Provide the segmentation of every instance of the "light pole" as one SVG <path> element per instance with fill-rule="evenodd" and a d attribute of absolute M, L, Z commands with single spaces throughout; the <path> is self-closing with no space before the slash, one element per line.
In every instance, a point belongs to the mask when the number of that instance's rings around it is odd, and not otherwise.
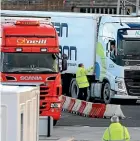
<path fill-rule="evenodd" d="M 139 8 L 140 0 L 136 0 L 136 15 L 139 15 Z"/>
<path fill-rule="evenodd" d="M 137 16 L 139 12 L 139 8 L 140 0 L 136 0 L 136 4 L 133 3 L 127 0 L 121 0 L 122 10 L 124 15 L 125 15 L 126 5 L 124 4 L 128 3 L 136 7 L 136 14 Z M 118 0 L 117 5 L 117 14 L 119 14 L 120 8 L 120 0 Z M 122 12 L 121 11 L 121 13 L 122 13 Z"/>
<path fill-rule="evenodd" d="M 119 15 L 120 13 L 120 2 L 121 4 L 121 8 L 122 6 L 121 13 L 122 14 L 125 15 L 126 11 L 125 13 L 126 8 L 125 4 L 126 0 L 118 0 L 117 5 L 117 15 Z"/>
<path fill-rule="evenodd" d="M 118 0 L 117 5 L 117 15 L 121 14 L 120 13 L 120 0 Z"/>
<path fill-rule="evenodd" d="M 127 14 L 126 13 L 126 5 L 125 4 L 126 0 L 122 0 L 122 7 L 123 15 Z"/>

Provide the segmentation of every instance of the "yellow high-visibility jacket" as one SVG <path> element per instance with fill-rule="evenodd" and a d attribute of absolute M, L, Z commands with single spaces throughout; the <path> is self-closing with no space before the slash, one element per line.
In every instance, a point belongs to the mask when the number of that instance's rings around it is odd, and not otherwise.
<path fill-rule="evenodd" d="M 89 81 L 88 83 L 87 75 L 93 68 L 92 66 L 91 68 L 86 70 L 86 69 L 82 67 L 78 67 L 76 74 L 76 81 L 78 85 L 79 88 L 84 88 L 89 86 Z"/>
<path fill-rule="evenodd" d="M 103 136 L 102 141 L 130 141 L 130 136 L 128 131 L 126 127 L 123 126 L 119 123 L 112 123 L 105 131 Z"/>

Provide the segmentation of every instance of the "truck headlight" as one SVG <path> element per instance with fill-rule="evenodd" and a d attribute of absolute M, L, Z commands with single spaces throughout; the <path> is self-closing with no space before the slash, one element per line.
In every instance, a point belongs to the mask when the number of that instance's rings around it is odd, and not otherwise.
<path fill-rule="evenodd" d="M 118 89 L 119 89 L 123 90 L 124 88 L 124 86 L 123 81 L 119 81 L 117 82 L 118 84 Z"/>
<path fill-rule="evenodd" d="M 60 108 L 61 107 L 61 103 L 51 103 L 51 108 Z"/>
<path fill-rule="evenodd" d="M 121 78 L 117 78 L 115 81 L 116 85 L 116 90 L 120 92 L 125 92 L 126 94 L 126 89 L 124 81 L 125 80 Z"/>

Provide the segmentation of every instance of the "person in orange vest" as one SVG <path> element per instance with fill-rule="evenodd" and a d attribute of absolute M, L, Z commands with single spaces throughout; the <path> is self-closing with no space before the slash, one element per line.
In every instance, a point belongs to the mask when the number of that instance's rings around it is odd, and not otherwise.
<path fill-rule="evenodd" d="M 106 129 L 102 138 L 102 141 L 130 141 L 130 136 L 127 128 L 123 126 L 119 123 L 119 119 L 118 116 L 114 116 L 111 118 L 111 122 L 112 122 L 110 126 Z"/>

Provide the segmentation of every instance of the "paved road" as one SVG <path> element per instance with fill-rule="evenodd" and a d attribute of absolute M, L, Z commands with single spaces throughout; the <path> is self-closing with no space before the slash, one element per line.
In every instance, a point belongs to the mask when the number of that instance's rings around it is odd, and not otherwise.
<path fill-rule="evenodd" d="M 67 112 L 63 112 L 62 115 L 62 116 L 60 120 L 57 124 L 57 126 L 82 126 L 99 127 L 107 127 L 109 125 L 110 121 L 109 119 L 105 119 L 91 118 L 83 117 L 72 114 Z M 140 127 L 140 104 L 138 105 L 125 105 L 121 106 L 121 108 L 123 112 L 126 117 L 126 119 L 120 121 L 126 126 L 129 127 Z"/>
<path fill-rule="evenodd" d="M 104 127 L 94 127 L 82 126 L 78 127 L 66 126 L 57 126 L 55 127 L 54 128 L 53 133 L 51 137 L 42 139 L 42 140 L 40 138 L 40 141 L 57 141 L 60 139 L 64 138 L 65 137 L 69 138 L 74 137 L 74 140 L 77 141 L 101 141 L 102 137 L 103 134 L 106 128 Z M 140 129 L 140 128 L 129 127 L 128 130 L 131 136 L 131 141 L 140 141 L 140 135 L 139 137 Z M 63 141 L 67 141 L 65 140 L 67 139 L 63 140 Z"/>
<path fill-rule="evenodd" d="M 59 139 L 66 137 L 74 137 L 75 141 L 101 141 L 102 136 L 106 128 L 110 124 L 110 120 L 109 119 L 105 119 L 91 118 L 83 117 L 66 112 L 63 112 L 60 121 L 56 124 L 58 125 L 54 127 L 52 136 L 48 138 L 45 138 L 39 141 L 56 141 Z M 138 105 L 125 105 L 121 106 L 123 112 L 126 117 L 127 118 L 121 121 L 125 126 L 127 126 L 131 136 L 131 141 L 140 141 L 140 104 Z"/>

